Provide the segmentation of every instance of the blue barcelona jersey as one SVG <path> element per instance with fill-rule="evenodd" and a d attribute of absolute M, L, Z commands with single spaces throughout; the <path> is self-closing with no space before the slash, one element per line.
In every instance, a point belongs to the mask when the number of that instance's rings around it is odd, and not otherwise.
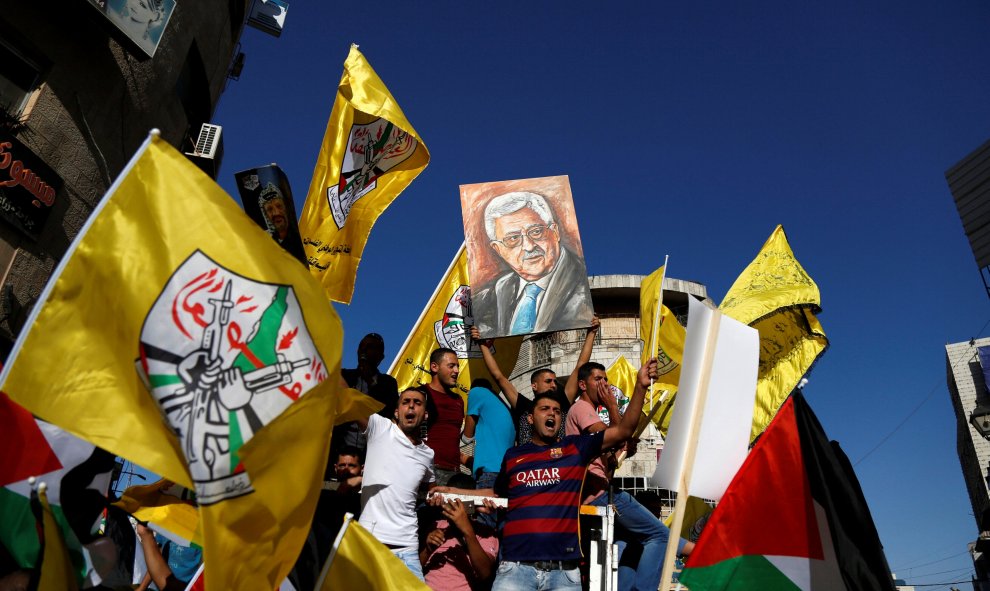
<path fill-rule="evenodd" d="M 568 436 L 552 445 L 541 446 L 531 442 L 511 448 L 505 454 L 495 490 L 501 496 L 508 497 L 508 507 L 501 546 L 503 559 L 509 561 L 572 560 L 580 558 L 579 527 L 578 519 L 582 486 L 588 463 L 601 452 L 604 430 L 596 433 Z"/>

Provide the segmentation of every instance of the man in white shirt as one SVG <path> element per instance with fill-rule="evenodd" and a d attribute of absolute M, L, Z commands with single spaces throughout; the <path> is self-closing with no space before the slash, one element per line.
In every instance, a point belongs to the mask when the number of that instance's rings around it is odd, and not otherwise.
<path fill-rule="evenodd" d="M 423 488 L 432 489 L 435 485 L 435 477 L 432 468 L 434 452 L 422 440 L 422 425 L 427 417 L 425 392 L 408 388 L 400 394 L 393 421 L 377 415 L 372 415 L 359 423 L 367 437 L 368 443 L 361 496 L 362 511 L 359 522 L 406 564 L 419 579 L 424 580 L 419 554 L 418 526 L 416 508 L 418 493 Z"/>

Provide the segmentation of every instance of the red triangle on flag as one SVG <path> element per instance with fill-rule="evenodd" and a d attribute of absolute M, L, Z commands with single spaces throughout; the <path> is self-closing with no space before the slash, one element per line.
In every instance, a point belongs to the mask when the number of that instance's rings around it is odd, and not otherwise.
<path fill-rule="evenodd" d="M 686 566 L 698 568 L 741 556 L 752 555 L 804 557 L 820 560 L 824 558 L 812 494 L 805 467 L 792 399 L 790 397 L 781 408 L 742 466 L 714 512 Z"/>
<path fill-rule="evenodd" d="M 4 433 L 7 449 L 0 456 L 0 487 L 59 469 L 63 467 L 49 444 L 31 413 L 15 403 L 4 393 L 0 391 L 0 432 Z"/>

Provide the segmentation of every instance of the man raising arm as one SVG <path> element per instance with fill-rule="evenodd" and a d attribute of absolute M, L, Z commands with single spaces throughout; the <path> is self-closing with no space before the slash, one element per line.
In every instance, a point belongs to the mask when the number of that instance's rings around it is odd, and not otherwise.
<path fill-rule="evenodd" d="M 455 493 L 489 496 L 496 492 L 509 499 L 502 541 L 502 562 L 498 567 L 493 591 L 519 590 L 544 588 L 577 590 L 581 588 L 578 564 L 581 556 L 578 518 L 582 485 L 587 466 L 605 448 L 620 445 L 633 434 L 651 377 L 656 376 L 656 360 L 652 359 L 639 370 L 636 387 L 626 415 L 603 430 L 589 434 L 570 435 L 558 441 L 557 434 L 561 419 L 560 402 L 547 392 L 536 395 L 528 420 L 533 430 L 532 441 L 507 450 L 494 490 L 465 491 L 437 489 Z"/>
<path fill-rule="evenodd" d="M 602 506 L 613 504 L 616 509 L 616 522 L 631 539 L 624 541 L 642 544 L 643 551 L 634 575 L 624 569 L 619 570 L 619 589 L 655 590 L 658 586 L 670 531 L 656 517 L 625 491 L 614 491 L 608 494 L 615 467 L 606 453 L 590 463 L 583 491 L 583 504 Z M 612 431 L 602 421 L 596 409 L 601 404 L 609 411 L 610 424 L 615 424 L 618 417 L 618 407 L 609 387 L 605 368 L 599 363 L 585 363 L 578 371 L 578 384 L 581 396 L 573 405 L 565 426 L 568 436 Z M 619 423 L 623 426 L 630 425 L 629 438 L 637 425 L 649 381 L 639 378 L 633 397 Z M 686 541 L 680 550 L 687 555 L 693 548 L 693 544 Z M 614 447 L 607 435 L 602 449 Z"/>

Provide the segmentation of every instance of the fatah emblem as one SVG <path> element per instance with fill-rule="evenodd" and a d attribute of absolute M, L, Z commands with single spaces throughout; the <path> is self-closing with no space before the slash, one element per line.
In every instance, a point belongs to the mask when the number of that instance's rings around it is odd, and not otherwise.
<path fill-rule="evenodd" d="M 366 124 L 356 124 L 351 127 L 341 167 L 341 175 L 336 184 L 327 189 L 327 198 L 338 229 L 343 228 L 352 205 L 363 196 L 376 188 L 378 178 L 410 157 L 417 149 L 418 141 L 411 135 L 384 119 L 380 118 Z"/>
<path fill-rule="evenodd" d="M 205 505 L 253 492 L 249 478 L 237 454 L 244 443 L 298 399 L 327 378 L 327 370 L 309 333 L 292 286 L 262 283 L 242 277 L 220 266 L 198 250 L 175 271 L 147 315 L 140 336 L 139 372 L 179 440 L 195 486 L 198 502 Z"/>
<path fill-rule="evenodd" d="M 657 370 L 658 376 L 667 374 L 675 370 L 680 365 L 666 354 L 662 347 L 658 347 L 657 354 L 658 368 Z"/>
<path fill-rule="evenodd" d="M 616 401 L 617 406 L 620 415 L 624 415 L 630 399 L 622 392 L 622 390 L 613 384 L 609 384 L 610 391 Z M 597 412 L 600 418 L 605 425 L 610 425 L 610 419 L 607 408 L 603 405 L 597 407 Z"/>
<path fill-rule="evenodd" d="M 242 182 L 242 186 L 249 191 L 253 191 L 260 186 L 259 176 L 256 174 L 251 174 L 245 176 Z"/>
<path fill-rule="evenodd" d="M 481 358 L 481 352 L 478 344 L 471 339 L 468 326 L 471 321 L 471 311 L 470 286 L 462 285 L 457 288 L 446 306 L 442 319 L 434 322 L 434 331 L 438 345 L 453 350 L 459 359 L 474 358 Z"/>

